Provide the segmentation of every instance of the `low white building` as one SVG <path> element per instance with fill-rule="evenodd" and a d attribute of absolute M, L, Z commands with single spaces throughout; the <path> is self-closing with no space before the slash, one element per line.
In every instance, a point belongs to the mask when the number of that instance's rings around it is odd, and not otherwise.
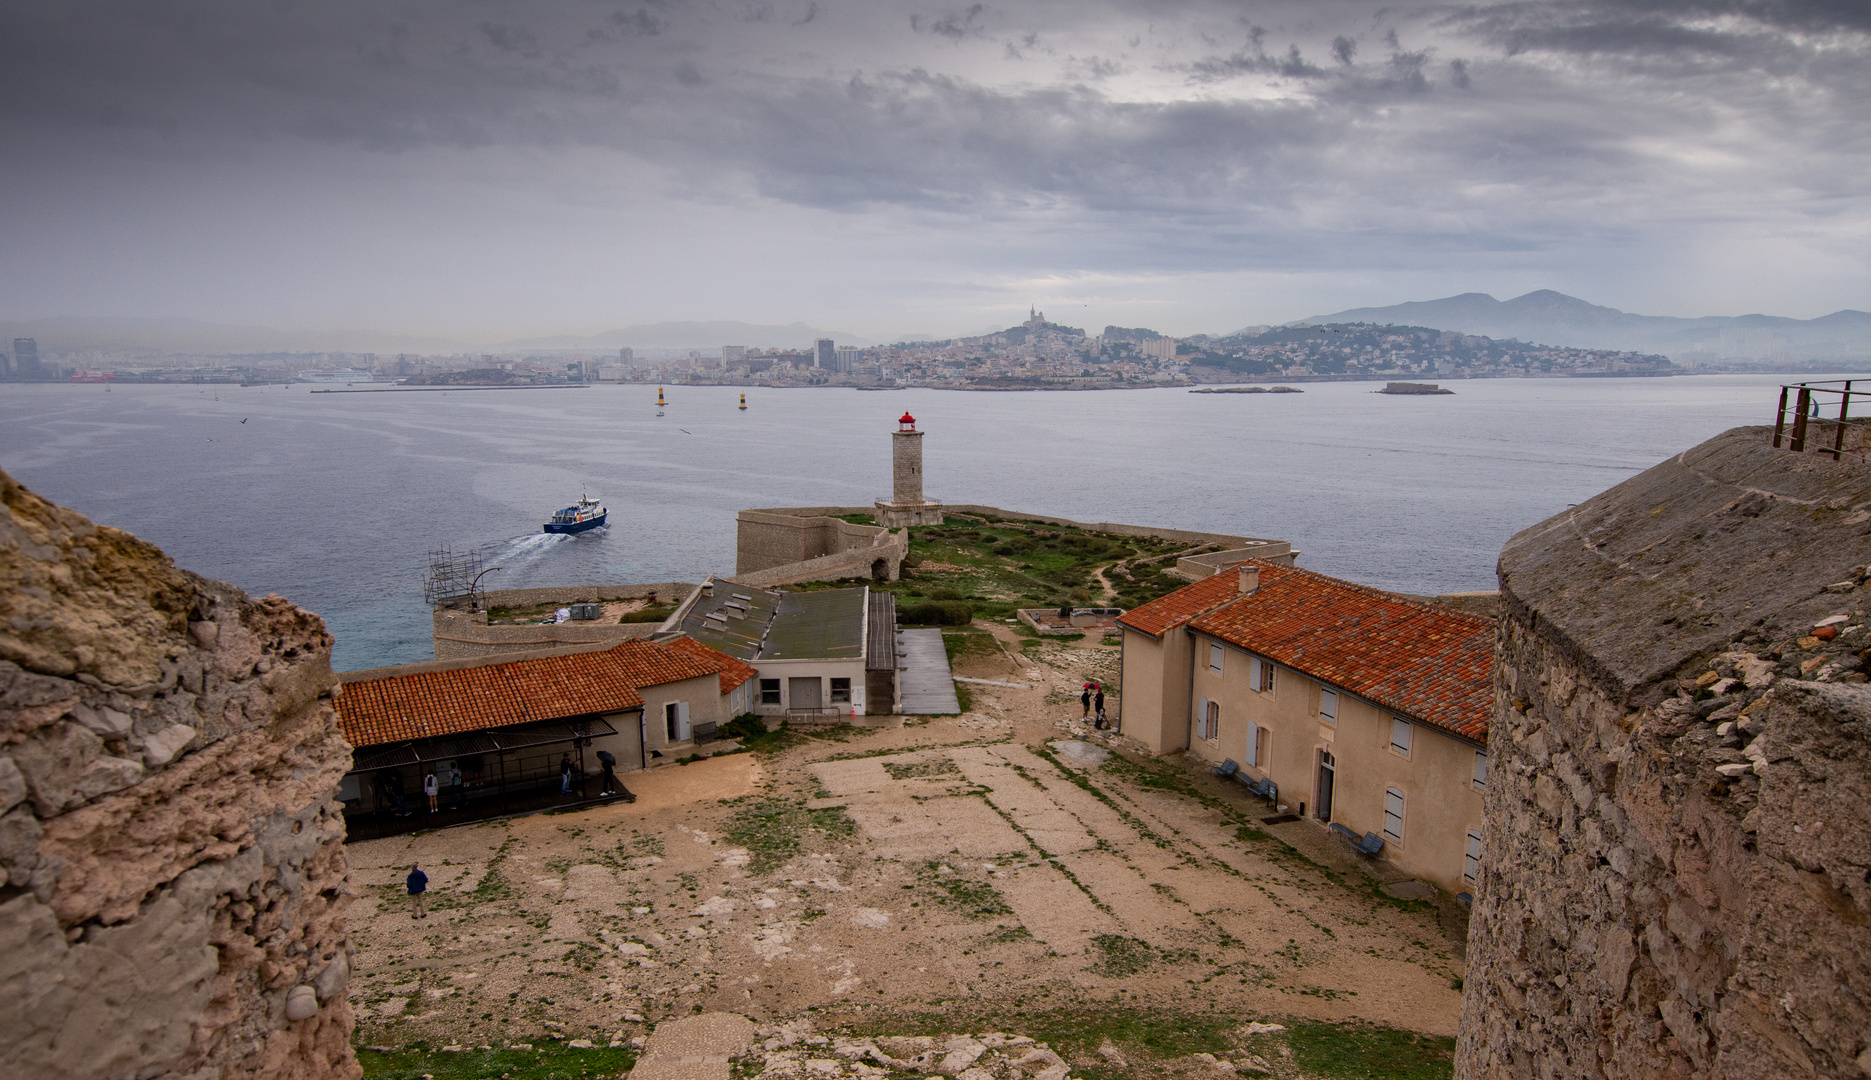
<path fill-rule="evenodd" d="M 705 585 L 682 618 L 681 632 L 705 646 L 755 667 L 757 675 L 752 694 L 752 710 L 762 715 L 803 717 L 866 714 L 867 708 L 866 677 L 867 644 L 871 607 L 868 587 L 807 592 L 768 591 L 722 579 Z M 894 701 L 878 701 L 873 712 L 888 713 L 894 709 Z"/>

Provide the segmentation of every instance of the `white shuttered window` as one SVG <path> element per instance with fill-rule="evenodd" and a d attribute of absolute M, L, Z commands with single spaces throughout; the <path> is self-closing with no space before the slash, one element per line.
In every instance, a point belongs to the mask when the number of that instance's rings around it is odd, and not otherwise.
<path fill-rule="evenodd" d="M 1393 716 L 1393 730 L 1391 738 L 1391 749 L 1396 752 L 1406 757 L 1410 755 L 1413 732 L 1413 726 L 1409 721 Z"/>
<path fill-rule="evenodd" d="M 1336 692 L 1322 688 L 1320 698 L 1319 713 L 1322 721 L 1335 724 L 1338 707 L 1338 696 Z"/>

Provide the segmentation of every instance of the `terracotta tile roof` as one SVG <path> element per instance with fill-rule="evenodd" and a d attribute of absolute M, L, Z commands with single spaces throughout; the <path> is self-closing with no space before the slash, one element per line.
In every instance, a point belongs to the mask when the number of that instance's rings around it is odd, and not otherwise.
<path fill-rule="evenodd" d="M 1117 619 L 1119 624 L 1158 637 L 1167 630 L 1174 628 L 1238 596 L 1238 564 L 1230 564 L 1211 577 L 1206 578 L 1128 611 Z"/>
<path fill-rule="evenodd" d="M 1255 560 L 1260 567 L 1259 589 L 1191 620 L 1190 627 L 1401 714 L 1485 745 L 1492 708 L 1491 668 L 1494 638 L 1493 620 L 1406 599 L 1378 590 L 1303 570 Z M 1239 575 L 1228 573 L 1231 586 Z"/>
<path fill-rule="evenodd" d="M 686 636 L 679 636 L 665 643 L 669 647 L 678 649 L 705 663 L 718 665 L 722 696 L 726 696 L 757 675 L 757 669 L 737 658 L 725 654 Z"/>
<path fill-rule="evenodd" d="M 336 701 L 341 731 L 354 748 L 496 728 L 537 721 L 638 709 L 644 704 L 637 688 L 719 674 L 726 685 L 726 656 L 714 663 L 684 648 L 635 639 L 606 650 L 385 677 L 345 684 Z"/>
<path fill-rule="evenodd" d="M 643 698 L 608 652 L 591 652 L 431 672 L 422 672 L 345 684 L 335 703 L 342 733 L 354 748 L 509 726 L 533 721 L 642 708 Z"/>

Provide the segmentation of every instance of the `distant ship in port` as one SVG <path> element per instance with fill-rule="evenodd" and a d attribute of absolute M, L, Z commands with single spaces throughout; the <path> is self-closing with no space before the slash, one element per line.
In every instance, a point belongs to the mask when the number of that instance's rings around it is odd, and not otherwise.
<path fill-rule="evenodd" d="M 542 526 L 542 532 L 549 534 L 574 534 L 605 525 L 607 516 L 606 507 L 586 496 L 582 496 L 577 504 L 560 510 L 554 513 L 551 520 Z"/>

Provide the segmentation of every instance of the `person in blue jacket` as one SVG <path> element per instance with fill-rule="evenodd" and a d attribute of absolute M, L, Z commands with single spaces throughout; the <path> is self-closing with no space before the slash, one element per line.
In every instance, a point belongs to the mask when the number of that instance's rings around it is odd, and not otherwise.
<path fill-rule="evenodd" d="M 414 911 L 413 918 L 426 918 L 425 897 L 428 878 L 417 864 L 412 864 L 412 868 L 406 879 L 406 886 L 413 903 Z"/>

